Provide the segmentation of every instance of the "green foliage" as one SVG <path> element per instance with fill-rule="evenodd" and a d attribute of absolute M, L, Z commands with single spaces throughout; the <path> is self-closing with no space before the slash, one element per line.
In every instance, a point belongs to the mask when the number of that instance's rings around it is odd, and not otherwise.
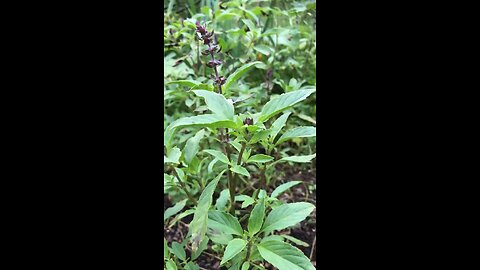
<path fill-rule="evenodd" d="M 304 246 L 309 244 L 286 234 L 278 234 L 279 230 L 290 228 L 308 220 L 315 208 L 313 204 L 305 202 L 284 203 L 281 195 L 300 183 L 299 179 L 285 179 L 285 170 L 300 172 L 315 167 L 316 114 L 316 37 L 315 1 L 211 0 L 192 1 L 188 0 L 165 1 L 164 44 L 164 166 L 164 192 L 173 205 L 164 211 L 164 220 L 169 229 L 183 222 L 188 223 L 189 232 L 181 241 L 168 243 L 164 238 L 164 269 L 199 270 L 196 261 L 208 246 L 221 258 L 221 265 L 230 270 L 265 269 L 259 263 L 266 261 L 279 269 L 305 270 L 315 269 L 309 259 L 293 245 Z M 209 41 L 201 27 L 208 33 L 216 32 Z M 190 223 L 184 218 L 192 215 L 193 219 Z M 285 184 L 277 185 L 277 180 Z"/>

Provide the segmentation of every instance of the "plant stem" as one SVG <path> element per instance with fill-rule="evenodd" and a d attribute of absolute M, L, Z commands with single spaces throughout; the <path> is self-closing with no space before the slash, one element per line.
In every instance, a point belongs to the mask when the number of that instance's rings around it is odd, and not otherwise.
<path fill-rule="evenodd" d="M 252 245 L 251 240 L 252 242 L 251 238 L 247 245 L 247 249 L 246 260 L 248 263 L 250 260 L 250 258 Z"/>
<path fill-rule="evenodd" d="M 249 217 L 249 213 L 245 214 L 239 221 L 239 223 L 243 222 L 245 219 Z"/>
<path fill-rule="evenodd" d="M 242 161 L 243 153 L 246 147 L 246 143 L 244 142 L 242 142 L 242 147 L 238 157 L 237 165 L 241 165 Z"/>
<path fill-rule="evenodd" d="M 176 171 L 175 168 L 171 167 L 174 169 L 172 171 L 175 177 L 177 178 L 181 185 L 184 192 L 185 192 L 189 199 L 191 201 L 195 204 L 197 204 L 197 202 L 195 198 L 190 194 L 186 187 L 185 183 L 181 180 Z"/>

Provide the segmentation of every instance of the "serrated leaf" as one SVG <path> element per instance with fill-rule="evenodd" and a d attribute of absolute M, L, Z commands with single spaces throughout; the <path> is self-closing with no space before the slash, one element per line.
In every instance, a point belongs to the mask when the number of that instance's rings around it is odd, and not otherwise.
<path fill-rule="evenodd" d="M 202 129 L 196 133 L 194 137 L 188 139 L 183 150 L 185 160 L 187 164 L 190 164 L 198 152 L 200 146 L 199 144 L 201 139 L 204 137 L 205 131 L 206 130 Z"/>
<path fill-rule="evenodd" d="M 237 238 L 232 240 L 228 243 L 228 244 L 225 250 L 224 255 L 220 264 L 221 265 L 222 265 L 231 259 L 236 255 L 242 251 L 245 247 L 247 243 L 246 241 L 242 239 Z"/>
<path fill-rule="evenodd" d="M 225 189 L 220 192 L 220 196 L 217 198 L 215 206 L 216 209 L 221 211 L 222 210 L 226 209 L 226 206 L 230 199 L 230 196 L 229 189 Z"/>
<path fill-rule="evenodd" d="M 207 230 L 208 218 L 208 211 L 212 203 L 212 199 L 213 193 L 219 181 L 225 170 L 223 170 L 219 175 L 206 186 L 199 198 L 196 210 L 195 210 L 193 219 L 189 226 L 189 231 L 191 235 L 190 241 L 192 244 L 192 251 L 195 252 L 201 242 L 204 238 Z"/>
<path fill-rule="evenodd" d="M 276 188 L 275 189 L 271 194 L 270 198 L 276 198 L 276 197 L 290 188 L 303 182 L 301 181 L 292 181 L 290 182 L 289 182 L 282 184 Z"/>
<path fill-rule="evenodd" d="M 264 197 L 257 202 L 250 215 L 248 222 L 248 229 L 250 236 L 252 236 L 256 234 L 261 228 L 264 220 L 265 214 L 265 202 Z"/>
<path fill-rule="evenodd" d="M 270 142 L 273 142 L 275 138 L 283 127 L 284 127 L 288 118 L 291 114 L 291 112 L 286 112 L 272 123 L 270 137 Z"/>
<path fill-rule="evenodd" d="M 192 90 L 196 95 L 204 98 L 208 108 L 210 110 L 214 113 L 220 116 L 226 117 L 228 119 L 233 120 L 234 112 L 233 102 L 227 100 L 223 95 L 214 92 L 203 90 Z"/>
<path fill-rule="evenodd" d="M 282 135 L 276 143 L 276 145 L 277 145 L 287 140 L 294 138 L 313 137 L 317 136 L 316 135 L 316 129 L 315 127 L 311 127 L 301 126 L 303 127 L 298 127 L 287 131 Z"/>
<path fill-rule="evenodd" d="M 309 162 L 316 157 L 316 154 L 312 154 L 312 155 L 299 156 L 295 156 L 285 157 L 279 160 L 278 162 L 287 161 L 289 161 L 299 163 L 307 163 Z"/>
<path fill-rule="evenodd" d="M 313 204 L 304 202 L 298 202 L 296 203 L 292 203 L 284 204 L 272 210 L 267 217 L 261 231 L 266 232 L 270 232 L 276 230 L 281 230 L 293 226 L 302 221 L 307 217 L 308 217 L 315 207 Z"/>
<path fill-rule="evenodd" d="M 176 214 L 182 210 L 185 206 L 187 199 L 185 199 L 177 203 L 172 207 L 166 209 L 164 213 L 164 221 L 168 219 L 170 217 Z"/>
<path fill-rule="evenodd" d="M 215 210 L 211 210 L 208 214 L 208 228 L 219 232 L 225 234 L 233 234 L 241 236 L 243 232 L 242 228 L 238 220 L 230 214 L 228 213 Z"/>
<path fill-rule="evenodd" d="M 226 79 L 226 82 L 224 86 L 224 92 L 226 93 L 229 89 L 231 85 L 235 82 L 243 75 L 247 72 L 257 64 L 261 64 L 263 62 L 257 61 L 255 61 L 242 66 L 242 67 L 239 68 Z"/>
<path fill-rule="evenodd" d="M 303 253 L 303 252 L 287 243 L 282 242 L 278 241 L 265 241 L 257 246 L 261 256 L 268 262 L 280 270 L 315 270 L 315 268 L 307 257 Z"/>
<path fill-rule="evenodd" d="M 253 156 L 248 159 L 247 163 L 253 163 L 251 162 L 260 163 L 264 163 L 272 161 L 274 158 L 270 156 L 262 154 L 258 154 Z"/>
<path fill-rule="evenodd" d="M 177 257 L 183 261 L 187 260 L 186 259 L 186 253 L 183 245 L 177 242 L 173 242 L 172 244 L 172 248 L 171 249 L 175 255 Z"/>
<path fill-rule="evenodd" d="M 208 149 L 203 151 L 213 156 L 220 161 L 226 164 L 230 164 L 230 163 L 227 156 L 221 152 L 217 150 L 214 150 Z"/>
<path fill-rule="evenodd" d="M 298 90 L 283 94 L 277 97 L 272 99 L 264 105 L 262 109 L 261 114 L 258 120 L 259 122 L 263 122 L 274 116 L 279 113 L 287 109 L 304 100 L 314 92 L 315 92 L 315 89 L 307 89 L 303 90 Z"/>
<path fill-rule="evenodd" d="M 243 175 L 247 177 L 250 177 L 250 175 L 248 171 L 246 169 L 240 165 L 233 165 L 230 170 L 233 172 Z"/>

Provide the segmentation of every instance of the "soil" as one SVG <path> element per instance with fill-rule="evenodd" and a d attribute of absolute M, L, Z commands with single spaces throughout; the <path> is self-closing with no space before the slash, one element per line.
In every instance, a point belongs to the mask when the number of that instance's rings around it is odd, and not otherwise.
<path fill-rule="evenodd" d="M 285 175 L 276 184 L 276 186 L 288 181 L 297 180 L 303 180 L 302 184 L 293 187 L 287 192 L 279 196 L 279 199 L 286 202 L 297 202 L 306 201 L 316 205 L 316 193 L 314 188 L 316 185 L 315 169 L 293 172 L 290 167 L 283 167 L 278 166 L 278 170 L 284 172 Z M 293 244 L 298 248 L 311 260 L 314 266 L 316 266 L 316 212 L 314 211 L 310 217 L 303 221 L 297 226 L 279 232 L 279 234 L 287 234 L 300 240 L 308 244 L 308 247 Z M 192 214 L 177 222 L 171 229 L 164 225 L 164 236 L 169 244 L 173 241 L 182 242 L 185 238 L 188 232 L 188 225 L 192 219 Z M 199 265 L 202 270 L 206 269 L 211 270 L 219 269 L 221 258 L 216 255 L 209 244 L 208 248 L 194 261 Z M 172 205 L 168 198 L 164 197 L 164 210 Z M 277 269 L 265 262 L 263 265 L 266 269 L 272 270 Z M 274 189 L 269 187 L 269 193 Z M 187 250 L 187 258 L 189 255 L 189 250 Z"/>

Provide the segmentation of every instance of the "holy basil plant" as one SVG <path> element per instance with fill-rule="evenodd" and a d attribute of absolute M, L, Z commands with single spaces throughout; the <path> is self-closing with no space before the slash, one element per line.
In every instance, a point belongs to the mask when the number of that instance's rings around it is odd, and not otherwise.
<path fill-rule="evenodd" d="M 196 21 L 195 31 L 201 53 L 206 59 L 203 64 L 211 70 L 210 84 L 194 80 L 180 80 L 169 82 L 180 90 L 194 97 L 192 103 L 205 107 L 205 112 L 193 111 L 174 120 L 164 129 L 164 192 L 176 196 L 178 202 L 164 212 L 164 221 L 170 228 L 189 216 L 188 232 L 182 241 L 169 243 L 164 239 L 164 257 L 165 269 L 200 269 L 195 261 L 209 246 L 217 252 L 221 267 L 232 270 L 263 269 L 265 261 L 281 270 L 308 270 L 315 269 L 309 258 L 294 245 L 309 245 L 280 231 L 297 226 L 311 215 L 316 206 L 308 202 L 285 202 L 278 197 L 303 181 L 289 181 L 277 186 L 268 172 L 273 172 L 279 163 L 309 163 L 316 157 L 315 153 L 296 154 L 292 155 L 282 150 L 286 142 L 316 136 L 316 128 L 312 126 L 298 126 L 285 130 L 289 118 L 297 105 L 314 94 L 315 87 L 302 88 L 271 96 L 265 104 L 257 104 L 257 110 L 245 110 L 238 107 L 242 100 L 236 96 L 239 79 L 246 78 L 252 71 L 266 69 L 261 61 L 252 61 L 228 72 L 228 77 L 221 74 L 227 70 L 221 57 L 222 48 L 217 43 L 217 37 L 214 31 L 209 31 L 206 26 Z"/>

